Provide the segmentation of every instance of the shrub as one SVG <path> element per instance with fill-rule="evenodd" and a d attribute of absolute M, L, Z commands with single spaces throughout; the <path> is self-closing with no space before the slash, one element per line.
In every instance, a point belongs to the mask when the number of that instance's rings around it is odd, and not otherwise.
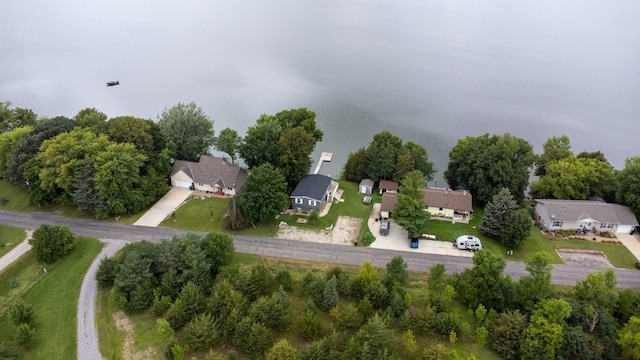
<path fill-rule="evenodd" d="M 5 345 L 1 343 L 0 344 L 0 359 L 5 360 L 18 360 L 19 358 L 18 354 L 16 350 Z"/>
<path fill-rule="evenodd" d="M 452 332 L 459 333 L 461 332 L 460 323 L 459 319 L 456 313 L 442 312 L 436 314 L 434 323 L 434 327 L 436 331 L 440 334 L 445 336 L 449 336 Z"/>
<path fill-rule="evenodd" d="M 34 231 L 32 238 L 29 241 L 36 256 L 39 262 L 49 264 L 54 262 L 71 252 L 75 247 L 75 239 L 72 233 L 67 227 L 60 225 L 50 225 L 44 224 Z"/>
<path fill-rule="evenodd" d="M 360 240 L 360 244 L 363 246 L 370 246 L 376 239 L 376 237 L 372 234 L 369 232 L 365 232 L 362 236 Z"/>
<path fill-rule="evenodd" d="M 266 360 L 298 360 L 298 352 L 286 339 L 282 339 L 275 344 L 273 346 L 267 353 L 265 357 Z"/>
<path fill-rule="evenodd" d="M 17 337 L 16 342 L 21 345 L 23 345 L 28 348 L 32 345 L 35 332 L 34 328 L 32 328 L 29 324 L 23 323 L 18 326 Z"/>
<path fill-rule="evenodd" d="M 162 295 L 164 296 L 155 296 L 153 302 L 151 306 L 151 309 L 154 315 L 159 316 L 161 316 L 170 308 L 172 301 L 170 296 Z"/>
<path fill-rule="evenodd" d="M 26 324 L 33 325 L 35 322 L 35 313 L 31 304 L 25 302 L 21 299 L 17 299 L 9 308 L 8 313 L 12 321 L 16 325 Z"/>
<path fill-rule="evenodd" d="M 449 360 L 449 353 L 446 347 L 442 343 L 438 343 L 433 345 L 426 349 L 424 351 L 421 357 L 422 360 Z"/>

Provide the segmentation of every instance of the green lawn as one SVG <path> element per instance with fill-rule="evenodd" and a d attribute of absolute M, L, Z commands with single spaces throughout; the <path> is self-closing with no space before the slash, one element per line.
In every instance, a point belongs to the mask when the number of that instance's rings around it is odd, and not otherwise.
<path fill-rule="evenodd" d="M 232 200 L 231 199 L 211 198 L 192 198 L 177 209 L 173 215 L 164 220 L 160 225 L 167 227 L 178 229 L 211 232 L 224 232 L 224 227 L 222 221 L 223 216 L 227 210 Z"/>
<path fill-rule="evenodd" d="M 24 229 L 17 228 L 8 226 L 0 225 L 0 257 L 8 252 L 25 239 L 26 235 Z"/>
<path fill-rule="evenodd" d="M 12 299 L 22 296 L 26 302 L 32 305 L 36 314 L 35 337 L 33 347 L 29 350 L 21 349 L 21 353 L 24 359 L 76 359 L 76 315 L 78 298 L 81 284 L 87 270 L 104 245 L 96 239 L 84 238 L 78 238 L 78 246 L 73 252 L 55 264 L 46 266 L 47 274 L 42 271 L 45 266 L 37 263 L 34 254 L 30 252 L 21 258 L 0 274 L 0 308 L 4 309 Z M 1 316 L 0 321 L 0 339 L 9 344 L 13 344 L 15 337 L 15 327 L 7 316 Z"/>
<path fill-rule="evenodd" d="M 37 206 L 29 204 L 28 192 L 26 187 L 12 184 L 5 180 L 0 180 L 0 209 L 24 213 L 43 212 L 55 214 L 64 217 L 79 219 L 95 219 L 95 215 L 85 211 L 81 211 L 72 205 L 51 204 L 46 206 Z M 114 217 L 110 217 L 104 220 L 108 221 L 132 224 L 147 211 L 150 207 L 134 214 L 126 214 L 118 216 L 118 220 Z"/>

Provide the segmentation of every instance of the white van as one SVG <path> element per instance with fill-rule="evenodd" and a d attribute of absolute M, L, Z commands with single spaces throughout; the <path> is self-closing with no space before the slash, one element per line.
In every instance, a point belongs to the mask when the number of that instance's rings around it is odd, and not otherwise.
<path fill-rule="evenodd" d="M 464 235 L 457 238 L 454 245 L 459 249 L 464 250 L 476 251 L 482 249 L 482 245 L 480 239 L 474 236 L 468 235 Z"/>

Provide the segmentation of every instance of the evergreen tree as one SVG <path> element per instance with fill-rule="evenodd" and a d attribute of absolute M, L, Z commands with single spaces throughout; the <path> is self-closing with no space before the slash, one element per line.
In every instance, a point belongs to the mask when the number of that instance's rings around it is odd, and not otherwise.
<path fill-rule="evenodd" d="M 337 288 L 337 280 L 334 274 L 326 283 L 322 294 L 322 298 L 320 302 L 320 308 L 325 311 L 328 311 L 332 309 L 338 304 L 339 298 Z"/>
<path fill-rule="evenodd" d="M 519 207 L 508 188 L 503 188 L 498 194 L 493 197 L 493 200 L 487 203 L 483 217 L 480 225 L 480 229 L 483 233 L 495 238 L 500 238 L 502 231 L 506 225 L 514 211 Z"/>

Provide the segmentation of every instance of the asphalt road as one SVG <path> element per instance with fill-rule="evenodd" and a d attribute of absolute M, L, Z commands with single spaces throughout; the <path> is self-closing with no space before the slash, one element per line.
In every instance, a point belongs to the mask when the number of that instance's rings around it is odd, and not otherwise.
<path fill-rule="evenodd" d="M 473 266 L 471 259 L 460 257 L 389 250 L 279 239 L 244 236 L 234 236 L 234 242 L 237 252 L 277 257 L 357 265 L 368 259 L 376 266 L 382 267 L 396 255 L 402 255 L 410 270 L 425 271 L 434 264 L 441 263 L 445 265 L 448 273 L 460 272 Z M 181 236 L 189 232 L 159 227 L 156 228 L 137 226 L 102 221 L 80 220 L 70 219 L 42 213 L 26 214 L 0 210 L 0 224 L 29 229 L 35 229 L 42 224 L 65 225 L 76 235 L 86 236 L 104 239 L 116 239 L 132 242 L 144 240 L 155 242 L 175 236 Z M 596 267 L 570 265 L 555 265 L 552 275 L 552 281 L 558 284 L 575 285 L 576 280 L 584 280 L 589 272 L 600 269 Z M 619 288 L 640 289 L 640 272 L 632 270 L 615 269 Z M 515 279 L 528 275 L 523 262 L 507 261 L 505 273 Z"/>

